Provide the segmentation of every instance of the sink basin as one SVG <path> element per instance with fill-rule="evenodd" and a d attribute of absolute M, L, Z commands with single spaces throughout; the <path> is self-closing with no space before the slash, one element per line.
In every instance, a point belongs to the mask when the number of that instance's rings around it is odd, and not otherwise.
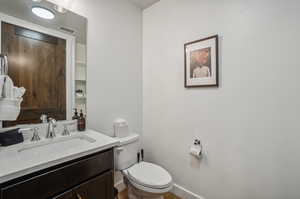
<path fill-rule="evenodd" d="M 96 140 L 86 135 L 82 135 L 78 136 L 74 136 L 58 137 L 51 139 L 41 141 L 36 143 L 32 143 L 24 146 L 18 150 L 19 153 L 42 154 L 50 154 L 54 152 L 52 151 L 58 151 L 62 150 L 63 151 L 70 150 L 74 150 L 74 148 L 79 148 L 83 146 L 81 145 L 88 145 L 93 143 L 97 141 Z"/>

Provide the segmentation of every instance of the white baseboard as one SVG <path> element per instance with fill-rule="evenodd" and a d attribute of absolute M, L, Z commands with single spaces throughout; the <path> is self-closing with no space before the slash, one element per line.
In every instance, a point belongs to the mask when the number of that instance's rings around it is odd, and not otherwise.
<path fill-rule="evenodd" d="M 119 193 L 120 192 L 122 192 L 125 188 L 126 190 L 126 187 L 123 181 L 124 180 L 122 180 L 118 181 L 116 184 L 115 182 L 115 186 L 114 184 L 115 188 L 117 188 Z"/>
<path fill-rule="evenodd" d="M 205 198 L 194 193 L 186 189 L 179 185 L 175 184 L 174 185 L 172 191 L 171 189 L 171 193 L 172 193 L 177 196 L 183 199 L 205 199 Z"/>
<path fill-rule="evenodd" d="M 175 184 L 174 184 L 173 188 L 170 192 L 177 196 L 183 199 L 205 199 L 205 198 L 194 193 L 186 189 L 179 185 Z M 115 187 L 117 188 L 119 192 L 120 192 L 127 188 L 126 187 L 123 181 L 124 180 L 121 180 L 116 183 L 115 182 Z"/>

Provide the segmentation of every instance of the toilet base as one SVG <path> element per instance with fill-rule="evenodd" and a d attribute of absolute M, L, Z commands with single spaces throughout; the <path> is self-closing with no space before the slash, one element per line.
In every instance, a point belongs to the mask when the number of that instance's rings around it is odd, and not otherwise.
<path fill-rule="evenodd" d="M 164 199 L 163 195 L 159 194 L 150 193 L 140 190 L 136 188 L 125 178 L 125 180 L 124 180 L 126 185 L 128 189 L 128 198 L 131 199 Z"/>

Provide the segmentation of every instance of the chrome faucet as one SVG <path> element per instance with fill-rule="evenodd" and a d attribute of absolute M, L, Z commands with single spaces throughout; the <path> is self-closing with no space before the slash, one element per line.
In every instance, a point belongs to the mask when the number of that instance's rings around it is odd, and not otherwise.
<path fill-rule="evenodd" d="M 46 138 L 52 138 L 56 137 L 55 129 L 56 125 L 56 120 L 52 118 L 49 118 L 48 123 L 48 128 Z"/>

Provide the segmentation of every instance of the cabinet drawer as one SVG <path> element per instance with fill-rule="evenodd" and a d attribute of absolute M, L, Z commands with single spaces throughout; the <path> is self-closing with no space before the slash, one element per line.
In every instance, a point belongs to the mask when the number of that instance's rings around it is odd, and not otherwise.
<path fill-rule="evenodd" d="M 69 164 L 62 165 L 62 166 L 39 175 L 24 180 L 15 184 L 9 185 L 1 189 L 1 199 L 46 199 L 55 195 L 63 192 L 87 180 L 104 172 L 105 171 L 113 169 L 113 149 L 107 151 L 90 156 L 87 158 L 76 161 Z"/>

